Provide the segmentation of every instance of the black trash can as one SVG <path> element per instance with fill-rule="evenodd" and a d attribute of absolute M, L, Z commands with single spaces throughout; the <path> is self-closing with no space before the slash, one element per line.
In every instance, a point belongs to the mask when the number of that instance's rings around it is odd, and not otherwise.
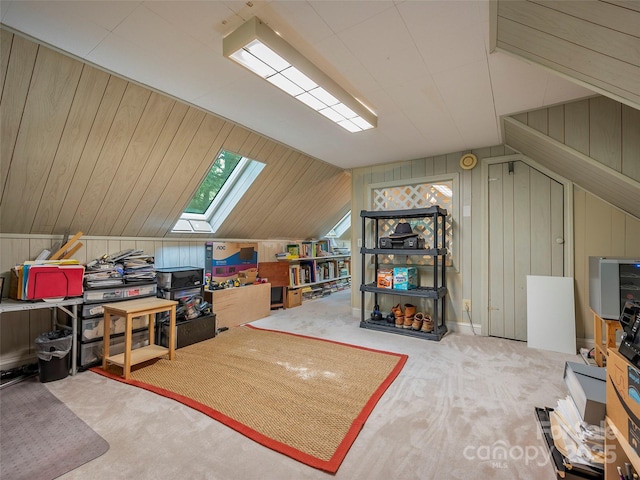
<path fill-rule="evenodd" d="M 70 365 L 70 353 L 72 346 L 72 332 L 63 330 L 55 330 L 40 335 L 35 339 L 36 351 L 38 358 L 40 382 L 48 382 L 63 379 L 69 375 Z"/>

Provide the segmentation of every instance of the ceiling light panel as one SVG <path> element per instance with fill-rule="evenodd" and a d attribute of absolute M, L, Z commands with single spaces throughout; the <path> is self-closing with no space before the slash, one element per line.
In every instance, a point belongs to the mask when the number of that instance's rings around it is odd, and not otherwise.
<path fill-rule="evenodd" d="M 377 123 L 376 115 L 320 70 L 277 34 L 255 16 L 223 39 L 223 54 L 248 69 L 347 130 L 354 133 L 376 127 Z"/>

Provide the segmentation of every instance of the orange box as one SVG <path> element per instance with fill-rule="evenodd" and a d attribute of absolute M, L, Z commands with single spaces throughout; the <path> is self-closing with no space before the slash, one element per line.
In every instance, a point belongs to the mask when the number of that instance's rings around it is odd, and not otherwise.
<path fill-rule="evenodd" d="M 377 276 L 377 287 L 380 288 L 393 289 L 393 269 L 384 269 L 380 268 L 382 269 L 378 269 Z"/>
<path fill-rule="evenodd" d="M 607 360 L 606 402 L 606 413 L 610 420 L 618 429 L 635 452 L 640 452 L 640 371 L 634 366 L 614 348 L 609 348 Z"/>

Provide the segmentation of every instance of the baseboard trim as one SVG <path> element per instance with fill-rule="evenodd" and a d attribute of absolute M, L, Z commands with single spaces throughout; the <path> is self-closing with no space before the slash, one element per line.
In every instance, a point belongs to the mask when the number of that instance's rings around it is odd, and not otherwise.
<path fill-rule="evenodd" d="M 21 366 L 38 362 L 38 356 L 34 353 L 25 353 L 20 355 L 8 355 L 0 357 L 0 370 L 9 370 L 15 368 L 21 367 Z"/>
<path fill-rule="evenodd" d="M 473 323 L 473 329 L 469 322 L 447 322 L 448 331 L 459 333 L 465 335 L 474 335 L 475 330 L 475 335 L 480 336 L 482 335 L 482 330 L 481 325 Z M 594 347 L 594 338 L 581 338 L 576 338 L 577 354 L 580 348 L 586 348 L 590 349 Z M 352 316 L 359 319 L 361 314 L 360 308 L 352 308 Z"/>
<path fill-rule="evenodd" d="M 469 322 L 447 322 L 447 326 L 449 331 L 465 335 L 471 335 L 482 336 L 482 331 L 481 326 L 477 324 L 473 324 L 473 328 Z"/>

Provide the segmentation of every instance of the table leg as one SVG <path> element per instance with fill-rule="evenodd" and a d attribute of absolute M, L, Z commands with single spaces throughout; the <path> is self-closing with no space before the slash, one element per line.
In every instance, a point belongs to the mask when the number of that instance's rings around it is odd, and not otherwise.
<path fill-rule="evenodd" d="M 110 326 L 111 322 L 110 317 L 110 313 L 105 310 L 104 313 L 103 326 L 104 324 L 103 335 L 103 370 L 107 370 L 107 360 L 109 356 L 110 338 Z"/>
<path fill-rule="evenodd" d="M 72 308 L 72 316 L 71 320 L 72 324 L 72 348 L 71 371 L 71 375 L 75 375 L 77 371 L 77 332 L 78 324 L 77 305 L 73 303 Z"/>
<path fill-rule="evenodd" d="M 149 314 L 147 315 L 148 319 L 148 331 L 149 345 L 152 345 L 156 343 L 155 340 L 155 330 L 156 318 L 156 314 Z"/>
<path fill-rule="evenodd" d="M 597 314 L 594 314 L 594 358 L 597 366 L 603 367 L 603 358 L 601 349 L 603 344 L 602 339 L 602 323 L 600 319 Z"/>
<path fill-rule="evenodd" d="M 131 363 L 132 335 L 132 314 L 126 314 L 125 339 L 124 362 L 124 377 L 127 381 L 130 377 Z"/>
<path fill-rule="evenodd" d="M 176 325 L 176 308 L 174 304 L 170 310 L 170 316 L 169 337 L 168 341 L 169 355 L 169 360 L 173 360 L 175 355 L 175 347 Z"/>
<path fill-rule="evenodd" d="M 607 348 L 616 347 L 616 332 L 620 329 L 620 325 L 618 321 L 607 321 L 606 344 Z"/>

